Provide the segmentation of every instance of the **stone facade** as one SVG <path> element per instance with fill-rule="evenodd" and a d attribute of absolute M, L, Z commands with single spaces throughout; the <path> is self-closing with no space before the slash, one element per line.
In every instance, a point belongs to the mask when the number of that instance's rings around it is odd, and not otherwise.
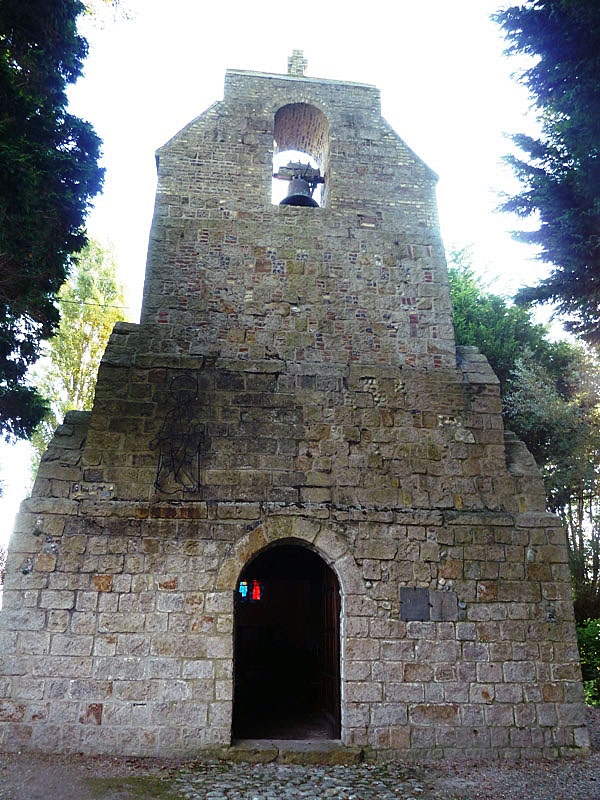
<path fill-rule="evenodd" d="M 328 567 L 339 594 L 337 690 L 341 742 L 412 759 L 482 755 L 537 757 L 585 751 L 588 745 L 572 609 L 565 535 L 556 518 L 545 513 L 543 487 L 533 460 L 522 444 L 503 429 L 498 381 L 475 348 L 455 348 L 443 247 L 435 204 L 435 176 L 381 118 L 377 89 L 359 84 L 306 78 L 297 53 L 287 76 L 229 70 L 223 97 L 158 151 L 158 186 L 140 325 L 117 323 L 101 366 L 93 411 L 68 413 L 43 459 L 32 497 L 23 503 L 11 543 L 0 631 L 0 749 L 180 756 L 231 742 L 235 714 L 236 632 L 240 627 L 238 580 L 254 559 L 285 544 L 314 553 Z M 317 208 L 273 205 L 271 197 L 274 151 L 300 149 L 313 157 L 325 179 L 322 204 Z"/>

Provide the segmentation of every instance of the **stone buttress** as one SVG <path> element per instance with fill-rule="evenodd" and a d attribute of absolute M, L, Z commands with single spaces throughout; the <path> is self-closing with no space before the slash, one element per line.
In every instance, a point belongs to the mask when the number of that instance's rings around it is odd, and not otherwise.
<path fill-rule="evenodd" d="M 288 76 L 228 70 L 223 101 L 215 103 L 158 151 L 158 190 L 150 241 L 141 323 L 116 325 L 102 363 L 92 412 L 69 412 L 42 461 L 32 496 L 23 503 L 11 541 L 0 629 L 0 749 L 150 755 L 189 755 L 205 747 L 229 744 L 235 735 L 238 614 L 240 577 L 267 554 L 290 552 L 321 562 L 339 599 L 334 621 L 333 737 L 388 757 L 553 756 L 587 750 L 587 739 L 564 533 L 556 518 L 545 513 L 543 485 L 530 454 L 503 426 L 498 380 L 475 348 L 455 348 L 445 261 L 436 212 L 435 176 L 381 117 L 378 90 L 366 85 L 308 78 L 294 68 Z M 302 151 L 324 179 L 319 207 L 281 206 L 271 199 L 274 157 L 286 151 Z"/>

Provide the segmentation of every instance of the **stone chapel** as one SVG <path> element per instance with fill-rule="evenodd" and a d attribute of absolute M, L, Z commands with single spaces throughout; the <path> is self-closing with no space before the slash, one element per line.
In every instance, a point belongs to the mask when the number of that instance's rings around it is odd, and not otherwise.
<path fill-rule="evenodd" d="M 223 97 L 157 151 L 158 181 L 140 324 L 117 324 L 101 364 L 93 411 L 68 413 L 42 461 L 32 496 L 23 503 L 11 542 L 0 627 L 0 750 L 187 756 L 242 740 L 327 739 L 381 758 L 537 757 L 586 752 L 588 746 L 564 532 L 556 518 L 546 513 L 542 481 L 530 453 L 503 425 L 498 380 L 478 350 L 455 346 L 445 259 L 437 218 L 434 174 L 381 116 L 379 91 L 371 85 L 305 77 L 302 54 L 295 50 L 286 75 L 227 70 Z M 289 189 L 282 203 L 273 199 L 273 184 Z"/>

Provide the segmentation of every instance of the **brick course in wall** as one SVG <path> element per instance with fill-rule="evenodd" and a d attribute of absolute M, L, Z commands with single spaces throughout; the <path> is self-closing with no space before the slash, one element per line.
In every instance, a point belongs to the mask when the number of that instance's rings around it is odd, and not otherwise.
<path fill-rule="evenodd" d="M 498 380 L 475 348 L 455 348 L 445 264 L 435 205 L 435 177 L 380 117 L 378 91 L 368 85 L 230 70 L 224 97 L 159 150 L 158 188 L 140 325 L 117 323 L 100 369 L 93 412 L 69 412 L 42 461 L 32 496 L 23 503 L 11 543 L 0 628 L 0 749 L 173 756 L 231 743 L 234 706 L 235 591 L 241 572 L 254 557 L 285 542 L 308 548 L 328 564 L 340 584 L 341 740 L 379 755 L 418 759 L 488 755 L 535 757 L 585 752 L 588 747 L 564 533 L 556 518 L 544 512 L 544 488 L 531 455 L 502 424 Z M 323 166 L 325 185 L 322 208 L 281 207 L 270 203 L 273 154 L 279 146 L 304 146 Z M 183 430 L 190 455 L 178 474 L 164 449 Z"/>

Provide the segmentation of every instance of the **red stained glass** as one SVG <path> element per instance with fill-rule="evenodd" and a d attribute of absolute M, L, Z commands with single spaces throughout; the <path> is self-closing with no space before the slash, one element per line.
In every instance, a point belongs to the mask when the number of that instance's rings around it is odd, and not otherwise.
<path fill-rule="evenodd" d="M 259 602 L 263 600 L 263 583 L 258 580 L 254 579 L 249 581 L 240 581 L 238 585 L 238 599 L 242 602 Z"/>

